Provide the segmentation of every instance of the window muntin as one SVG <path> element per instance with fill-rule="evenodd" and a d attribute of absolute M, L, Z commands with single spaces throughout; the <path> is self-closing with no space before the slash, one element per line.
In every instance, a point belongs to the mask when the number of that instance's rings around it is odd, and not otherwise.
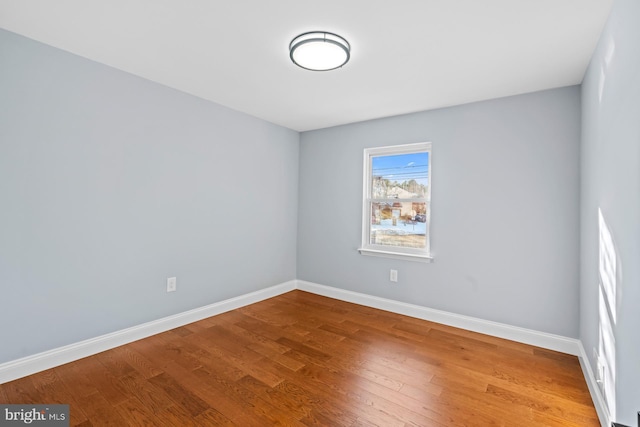
<path fill-rule="evenodd" d="M 364 159 L 365 164 L 363 216 L 363 231 L 361 253 L 368 254 L 409 256 L 428 259 L 430 255 L 429 241 L 431 148 L 430 142 L 405 145 L 366 149 Z"/>

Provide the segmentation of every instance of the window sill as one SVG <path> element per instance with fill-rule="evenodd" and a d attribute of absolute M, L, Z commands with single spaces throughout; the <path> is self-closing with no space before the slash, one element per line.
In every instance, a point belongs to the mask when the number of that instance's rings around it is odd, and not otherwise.
<path fill-rule="evenodd" d="M 410 254 L 407 254 L 395 252 L 379 250 L 363 248 L 359 248 L 358 250 L 360 254 L 370 256 L 390 258 L 428 263 L 432 263 L 434 260 L 433 256 Z"/>

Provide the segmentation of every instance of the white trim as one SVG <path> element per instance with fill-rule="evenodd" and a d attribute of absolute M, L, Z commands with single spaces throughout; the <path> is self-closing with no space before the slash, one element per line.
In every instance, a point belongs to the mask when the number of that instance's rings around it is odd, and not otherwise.
<path fill-rule="evenodd" d="M 379 257 L 391 258 L 429 263 L 433 262 L 433 257 L 431 256 L 412 254 L 408 254 L 397 252 L 392 252 L 381 250 L 377 250 L 365 248 L 358 248 L 359 253 L 363 255 Z"/>
<path fill-rule="evenodd" d="M 70 362 L 181 326 L 264 300 L 297 289 L 332 298 L 469 330 L 578 356 L 590 392 L 598 415 L 603 427 L 610 426 L 610 416 L 581 342 L 575 339 L 457 314 L 327 286 L 300 280 L 293 280 L 281 284 L 160 319 L 76 343 L 0 364 L 0 384 L 7 382 Z"/>
<path fill-rule="evenodd" d="M 363 199 L 361 244 L 359 250 L 360 254 L 416 261 L 415 257 L 422 258 L 431 258 L 430 228 L 431 216 L 432 158 L 432 142 L 420 142 L 409 144 L 368 148 L 364 148 L 363 165 Z M 371 204 L 374 200 L 372 196 L 372 157 L 408 154 L 420 152 L 428 153 L 427 175 L 428 179 L 427 194 L 422 198 L 400 199 L 406 202 L 411 201 L 425 203 L 426 207 L 426 235 L 425 248 L 413 248 L 397 246 L 383 246 L 370 243 L 371 235 Z M 374 199 L 379 202 L 386 199 Z"/>
<path fill-rule="evenodd" d="M 610 426 L 612 422 L 609 411 L 607 407 L 603 396 L 592 369 L 586 352 L 582 343 L 583 342 L 579 342 L 579 355 L 578 355 L 581 367 L 597 413 L 602 427 L 606 427 Z"/>
<path fill-rule="evenodd" d="M 296 289 L 296 280 L 287 282 L 264 289 L 163 318 L 65 346 L 0 364 L 0 384 L 7 382 L 70 362 L 150 336 L 254 303 L 291 291 Z"/>
<path fill-rule="evenodd" d="M 297 280 L 297 289 L 345 301 L 439 323 L 476 332 L 540 347 L 577 356 L 580 354 L 579 347 L 580 341 L 576 339 L 495 322 L 434 309 L 416 305 L 340 289 L 305 281 Z"/>

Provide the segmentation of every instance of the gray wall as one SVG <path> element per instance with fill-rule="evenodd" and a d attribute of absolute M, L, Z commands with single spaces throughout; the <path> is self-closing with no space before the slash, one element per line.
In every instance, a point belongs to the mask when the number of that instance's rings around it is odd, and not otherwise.
<path fill-rule="evenodd" d="M 606 322 L 612 323 L 613 353 L 607 380 L 615 384 L 611 409 L 619 421 L 633 426 L 640 403 L 640 343 L 637 332 L 640 321 L 640 125 L 640 24 L 640 4 L 632 0 L 617 0 L 582 86 L 560 89 L 308 132 L 300 134 L 0 30 L 0 324 L 0 363 L 232 297 L 295 278 L 581 339 L 595 371 L 592 348 L 601 348 Z M 362 152 L 365 147 L 433 141 L 432 246 L 436 262 L 428 264 L 359 256 L 362 184 Z M 600 234 L 598 208 L 613 239 L 616 264 L 614 301 L 601 313 Z M 163 290 L 167 276 L 178 276 L 178 292 L 169 295 Z M 399 283 L 388 282 L 388 269 L 399 269 Z"/>
<path fill-rule="evenodd" d="M 297 215 L 298 133 L 0 30 L 0 326 L 0 363 L 271 286 L 296 278 L 296 225 Z M 178 292 L 166 294 L 166 277 L 178 276 Z"/>
<path fill-rule="evenodd" d="M 580 90 L 577 86 L 301 133 L 298 234 L 298 278 L 330 286 L 570 337 L 578 336 L 578 307 Z M 422 141 L 433 142 L 432 247 L 436 262 L 429 264 L 363 256 L 357 252 L 361 237 L 363 148 Z M 390 268 L 398 269 L 398 284 L 389 283 Z"/>
<path fill-rule="evenodd" d="M 595 373 L 597 364 L 593 356 L 593 348 L 597 348 L 607 360 L 606 389 L 606 400 L 615 422 L 636 426 L 636 413 L 640 407 L 640 169 L 640 3 L 636 0 L 615 0 L 612 11 L 584 80 L 582 90 L 583 107 L 581 158 L 581 277 L 580 336 Z M 616 269 L 601 268 L 600 253 L 611 255 Z M 600 237 L 601 232 L 611 236 L 612 245 Z M 605 224 L 602 228 L 598 220 L 599 209 Z M 613 283 L 608 293 L 606 283 Z M 609 338 L 612 345 L 605 344 Z"/>

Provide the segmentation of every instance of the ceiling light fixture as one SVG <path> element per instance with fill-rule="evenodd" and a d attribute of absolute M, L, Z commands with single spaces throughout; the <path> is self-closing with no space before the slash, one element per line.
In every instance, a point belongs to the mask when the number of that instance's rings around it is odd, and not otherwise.
<path fill-rule="evenodd" d="M 297 65 L 302 68 L 314 71 L 327 71 L 342 67 L 350 60 L 350 45 L 344 38 L 332 33 L 321 31 L 314 31 L 301 34 L 293 39 L 289 46 L 291 60 Z"/>

